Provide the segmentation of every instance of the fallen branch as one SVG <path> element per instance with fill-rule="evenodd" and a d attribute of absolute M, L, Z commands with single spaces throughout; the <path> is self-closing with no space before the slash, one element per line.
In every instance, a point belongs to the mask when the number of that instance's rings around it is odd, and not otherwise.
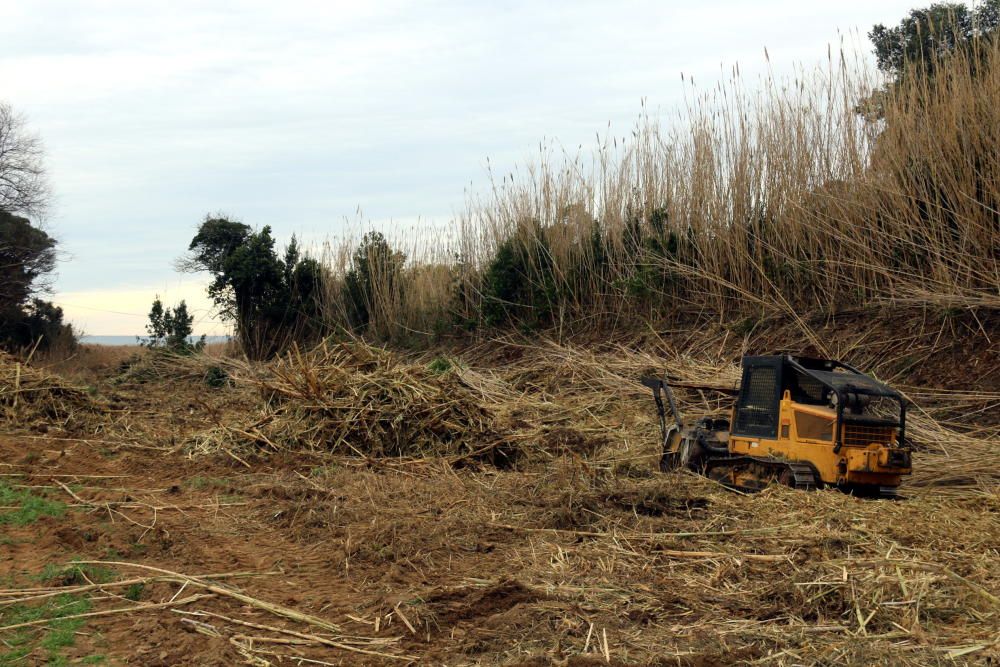
<path fill-rule="evenodd" d="M 213 612 L 199 611 L 189 613 L 189 615 L 205 616 L 215 618 L 254 629 L 276 632 L 294 637 L 298 639 L 349 651 L 370 655 L 399 660 L 410 661 L 416 660 L 417 656 L 400 656 L 363 648 L 319 636 L 279 627 L 260 624 L 224 616 Z M 376 640 L 365 640 L 374 643 L 389 643 Z M 395 637 L 387 641 L 396 641 Z"/>
<path fill-rule="evenodd" d="M 276 615 L 281 616 L 340 634 L 341 630 L 338 626 L 313 616 L 307 615 L 289 608 L 259 600 L 248 595 L 207 582 L 200 579 L 164 569 L 141 564 L 115 561 L 74 561 L 81 564 L 89 564 L 122 567 L 130 567 L 143 569 L 174 577 L 187 583 L 198 586 L 218 595 L 232 598 L 254 607 L 267 611 Z"/>

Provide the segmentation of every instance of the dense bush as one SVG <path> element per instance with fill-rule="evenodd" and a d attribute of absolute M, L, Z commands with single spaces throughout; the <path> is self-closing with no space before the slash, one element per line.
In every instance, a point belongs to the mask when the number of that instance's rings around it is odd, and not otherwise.
<path fill-rule="evenodd" d="M 547 244 L 538 227 L 533 227 L 528 241 L 513 238 L 502 241 L 492 259 L 483 272 L 481 309 L 483 322 L 492 327 L 515 324 L 536 327 L 551 323 L 553 308 L 556 299 L 554 278 Z"/>
<path fill-rule="evenodd" d="M 248 225 L 221 217 L 206 217 L 189 246 L 189 255 L 183 265 L 189 270 L 210 272 L 213 278 L 208 290 L 221 316 L 235 324 L 236 335 L 244 351 L 250 358 L 261 359 L 271 356 L 293 342 L 309 342 L 321 333 L 322 268 L 316 260 L 302 256 L 294 236 L 282 257 L 277 254 L 270 227 L 266 226 L 259 231 L 252 230 Z"/>

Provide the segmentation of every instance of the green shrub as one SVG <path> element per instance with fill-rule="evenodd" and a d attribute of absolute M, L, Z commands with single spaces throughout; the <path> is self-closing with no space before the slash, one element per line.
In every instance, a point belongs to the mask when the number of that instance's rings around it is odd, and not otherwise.
<path fill-rule="evenodd" d="M 437 357 L 431 361 L 428 367 L 433 373 L 441 374 L 445 373 L 452 369 L 452 364 L 450 360 L 444 357 Z"/>
<path fill-rule="evenodd" d="M 204 378 L 207 385 L 214 388 L 220 388 L 231 384 L 231 380 L 229 375 L 221 366 L 215 365 L 211 365 L 206 371 Z"/>
<path fill-rule="evenodd" d="M 164 308 L 159 296 L 154 299 L 149 316 L 149 324 L 145 325 L 149 337 L 141 340 L 142 344 L 151 349 L 158 349 L 177 354 L 191 354 L 202 351 L 205 345 L 205 335 L 192 344 L 190 340 L 193 331 L 192 327 L 194 319 L 193 315 L 189 315 L 184 299 L 174 309 Z"/>
<path fill-rule="evenodd" d="M 485 324 L 496 327 L 513 324 L 530 329 L 550 323 L 554 306 L 557 302 L 557 291 L 553 264 L 547 243 L 540 227 L 536 225 L 526 239 L 516 237 L 503 240 L 484 273 L 482 284 L 483 303 L 482 316 Z"/>
<path fill-rule="evenodd" d="M 316 260 L 302 256 L 294 235 L 282 258 L 275 250 L 275 241 L 268 225 L 255 232 L 247 225 L 221 217 L 206 217 L 189 247 L 189 255 L 182 265 L 188 271 L 206 271 L 214 277 L 209 286 L 209 294 L 223 319 L 234 322 L 237 336 L 245 353 L 252 359 L 266 359 L 293 342 L 310 342 L 321 332 L 320 313 L 322 269 Z"/>
<path fill-rule="evenodd" d="M 361 243 L 354 251 L 350 268 L 345 276 L 343 287 L 343 295 L 346 306 L 348 323 L 354 331 L 363 331 L 368 327 L 376 313 L 380 301 L 391 301 L 399 288 L 403 265 L 406 257 L 403 253 L 393 250 L 382 233 L 375 231 L 370 231 L 364 235 Z"/>

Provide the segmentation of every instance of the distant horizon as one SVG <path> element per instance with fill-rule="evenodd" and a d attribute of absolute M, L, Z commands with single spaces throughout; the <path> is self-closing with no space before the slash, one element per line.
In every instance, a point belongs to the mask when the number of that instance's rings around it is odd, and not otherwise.
<path fill-rule="evenodd" d="M 78 337 L 79 343 L 101 345 L 139 345 L 141 339 L 148 338 L 148 334 L 140 335 L 115 334 L 107 335 L 97 335 L 85 334 Z M 204 335 L 207 343 L 223 342 L 232 339 L 232 335 Z M 189 340 L 194 341 L 201 338 L 201 334 L 190 336 Z"/>

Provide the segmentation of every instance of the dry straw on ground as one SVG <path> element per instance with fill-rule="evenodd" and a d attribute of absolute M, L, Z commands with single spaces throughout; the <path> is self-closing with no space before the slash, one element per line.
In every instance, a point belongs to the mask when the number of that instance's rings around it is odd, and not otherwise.
<path fill-rule="evenodd" d="M 5 423 L 17 429 L 27 429 L 33 427 L 61 429 L 68 432 L 78 431 L 97 421 L 107 410 L 107 406 L 93 396 L 86 388 L 77 386 L 60 376 L 43 371 L 0 350 L 0 416 Z"/>
<path fill-rule="evenodd" d="M 228 452 L 242 458 L 254 452 L 296 451 L 329 452 L 367 458 L 475 457 L 503 466 L 538 463 L 571 452 L 598 466 L 656 468 L 657 422 L 649 393 L 637 380 L 642 374 L 667 372 L 673 381 L 732 388 L 738 384 L 739 366 L 707 345 L 685 353 L 671 352 L 667 344 L 645 351 L 622 345 L 597 347 L 545 342 L 496 341 L 462 350 L 449 357 L 406 355 L 358 342 L 322 345 L 306 354 L 295 350 L 268 365 L 232 365 L 235 385 L 256 392 L 259 407 L 187 438 L 189 452 Z M 999 439 L 995 428 L 976 428 L 977 416 L 1000 399 L 994 392 L 935 392 L 914 393 L 927 401 L 911 405 L 907 437 L 917 450 L 914 476 L 906 481 L 906 488 L 941 493 L 989 493 L 1000 480 L 1000 468 L 988 464 Z M 689 416 L 727 413 L 730 403 L 725 396 L 710 391 L 676 390 L 681 411 Z M 934 418 L 940 411 L 952 416 L 946 423 Z"/>
<path fill-rule="evenodd" d="M 244 547 L 246 532 L 277 535 L 296 551 L 282 555 L 278 597 L 253 582 L 231 586 L 179 574 L 186 569 L 153 559 L 149 596 L 136 605 L 106 596 L 136 578 L 85 591 L 99 593 L 94 624 L 157 615 L 183 617 L 185 627 L 223 641 L 251 664 L 276 664 L 299 657 L 329 662 L 355 658 L 387 665 L 406 655 L 427 663 L 563 665 L 566 659 L 630 665 L 731 663 L 788 665 L 973 663 L 996 655 L 1000 598 L 998 469 L 989 452 L 998 443 L 991 428 L 959 432 L 933 415 L 979 412 L 997 398 L 989 392 L 924 392 L 911 429 L 921 448 L 900 502 L 861 500 L 830 490 L 809 493 L 774 487 L 752 496 L 734 492 L 692 473 L 657 474 L 657 423 L 648 391 L 635 381 L 638 374 L 667 371 L 677 381 L 733 386 L 740 372 L 720 340 L 703 332 L 639 346 L 504 340 L 453 351 L 446 357 L 405 355 L 356 342 L 291 353 L 267 365 L 224 361 L 234 384 L 210 390 L 233 403 L 212 428 L 189 439 L 187 452 L 211 455 L 194 463 L 228 476 L 216 490 L 242 496 L 176 507 L 175 485 L 149 480 L 147 491 L 120 489 L 102 496 L 50 482 L 88 512 L 110 511 L 154 543 L 162 524 L 177 551 L 183 530 L 215 522 L 222 536 Z M 183 359 L 177 369 L 161 368 L 170 392 L 197 408 L 207 391 L 197 359 Z M 324 606 L 335 598 L 310 599 L 312 606 L 280 604 L 286 593 L 302 594 L 319 583 L 343 585 L 335 613 Z M 723 411 L 725 402 L 710 392 L 678 390 L 681 408 L 689 415 Z M 500 465 L 459 465 L 483 444 L 522 454 Z M 56 590 L 0 590 L 0 598 L 29 605 Z M 176 453 L 143 451 L 173 476 Z M 156 390 L 156 382 L 144 382 L 135 394 Z M 201 538 L 202 548 L 217 549 L 212 538 Z M 250 466 L 233 465 L 229 453 Z"/>

